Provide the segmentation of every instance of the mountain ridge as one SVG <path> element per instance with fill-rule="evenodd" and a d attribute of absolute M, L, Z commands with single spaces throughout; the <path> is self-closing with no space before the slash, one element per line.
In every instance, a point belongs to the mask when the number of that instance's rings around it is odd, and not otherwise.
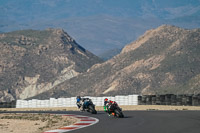
<path fill-rule="evenodd" d="M 18 31 L 0 34 L 0 58 L 1 56 L 0 65 L 0 86 L 1 84 L 0 93 L 0 101 L 8 101 L 16 99 L 24 99 L 38 94 L 48 90 L 61 83 L 85 71 L 94 64 L 102 62 L 102 60 L 85 49 L 76 43 L 76 41 L 67 34 L 64 30 L 60 29 L 48 29 L 43 31 L 31 30 Z"/>
<path fill-rule="evenodd" d="M 196 29 L 190 30 L 168 25 L 163 25 L 159 27 L 148 31 L 142 36 L 139 39 L 124 47 L 121 53 L 115 56 L 111 59 L 103 63 L 94 65 L 85 73 L 83 73 L 63 83 L 49 91 L 37 96 L 36 98 L 61 97 L 68 95 L 74 96 L 75 95 L 92 95 L 96 96 L 103 95 L 136 94 L 145 94 L 186 93 L 200 93 L 199 84 L 198 80 L 199 80 L 200 69 L 199 68 L 200 62 L 199 58 L 200 48 L 199 40 L 200 36 L 200 29 Z"/>

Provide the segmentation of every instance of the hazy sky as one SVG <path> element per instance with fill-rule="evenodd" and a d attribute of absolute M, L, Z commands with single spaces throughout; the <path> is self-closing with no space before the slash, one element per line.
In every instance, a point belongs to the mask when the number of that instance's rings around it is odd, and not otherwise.
<path fill-rule="evenodd" d="M 16 30 L 31 29 L 35 29 L 58 28 L 62 28 L 66 31 L 79 43 L 87 49 L 95 53 L 99 54 L 107 50 L 115 48 L 120 48 L 134 40 L 148 29 L 154 28 L 163 24 L 170 24 L 186 28 L 200 28 L 200 0 L 0 0 L 0 32 L 7 32 Z"/>
<path fill-rule="evenodd" d="M 84 17 L 98 15 L 106 15 L 122 17 L 143 17 L 141 18 L 150 17 L 154 17 L 162 19 L 171 19 L 173 18 L 194 15 L 195 13 L 200 14 L 200 0 L 0 0 L 0 19 L 6 21 L 6 20 L 19 21 L 24 21 L 19 19 L 30 20 L 34 20 L 41 19 L 39 20 L 52 19 L 66 19 L 72 17 Z"/>

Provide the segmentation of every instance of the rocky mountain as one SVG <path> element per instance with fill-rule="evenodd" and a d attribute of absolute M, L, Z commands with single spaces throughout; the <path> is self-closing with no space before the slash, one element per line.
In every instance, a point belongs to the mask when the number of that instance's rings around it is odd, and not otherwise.
<path fill-rule="evenodd" d="M 137 40 L 124 47 L 121 53 L 109 60 L 103 63 L 94 65 L 85 73 L 80 74 L 77 76 L 67 81 L 62 83 L 50 90 L 41 94 L 33 98 L 45 99 L 51 97 L 62 97 L 80 95 L 99 95 L 134 94 L 160 94 L 171 93 L 175 94 L 192 93 L 200 93 L 200 33 L 200 29 L 189 30 L 167 25 L 163 25 L 159 27 L 148 31 L 142 36 Z"/>
<path fill-rule="evenodd" d="M 113 49 L 106 51 L 100 55 L 97 56 L 99 57 L 105 61 L 109 60 L 110 59 L 116 55 L 117 55 L 121 52 L 122 48 L 121 49 L 119 48 L 115 48 L 117 49 Z"/>
<path fill-rule="evenodd" d="M 61 29 L 48 29 L 43 31 L 29 30 L 17 31 L 8 33 L 0 34 L 0 101 L 8 101 L 16 99 L 23 99 L 28 98 L 34 96 L 51 89 L 56 86 L 65 81 L 84 72 L 94 64 L 102 62 L 102 60 L 85 49 L 79 45 L 65 32 Z"/>

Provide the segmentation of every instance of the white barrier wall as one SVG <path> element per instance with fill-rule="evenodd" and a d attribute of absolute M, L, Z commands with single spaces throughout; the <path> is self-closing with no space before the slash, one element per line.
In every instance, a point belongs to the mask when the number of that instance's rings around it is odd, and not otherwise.
<path fill-rule="evenodd" d="M 17 100 L 16 107 L 17 108 L 40 108 L 57 107 L 76 107 L 76 97 L 73 97 L 69 98 L 62 98 L 54 99 L 56 98 L 51 98 L 48 100 L 39 100 L 35 99 L 29 100 Z M 85 96 L 85 98 L 90 98 L 96 106 L 103 106 L 104 104 L 104 99 L 107 98 L 108 98 L 108 100 L 116 101 L 119 105 L 138 105 L 138 95 L 129 95 L 125 96 L 119 95 L 121 96 L 109 97 L 111 96 L 105 97 L 107 96 L 101 97 L 97 97 Z"/>

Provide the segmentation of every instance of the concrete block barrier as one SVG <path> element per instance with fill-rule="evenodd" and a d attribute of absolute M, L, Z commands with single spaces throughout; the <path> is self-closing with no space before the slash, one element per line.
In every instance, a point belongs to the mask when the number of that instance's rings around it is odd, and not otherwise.
<path fill-rule="evenodd" d="M 40 100 L 36 99 L 28 100 L 17 100 L 16 107 L 17 108 L 41 108 L 46 107 L 44 108 L 51 107 L 76 107 L 76 97 L 72 97 L 68 98 L 62 98 L 54 99 L 56 98 L 51 98 L 48 100 Z M 86 97 L 92 99 L 93 103 L 97 106 L 103 106 L 104 104 L 104 99 L 107 98 L 110 100 L 115 101 L 120 105 L 138 105 L 138 95 L 129 95 L 127 96 L 119 95 L 114 97 L 112 96 L 97 97 L 85 96 Z"/>

